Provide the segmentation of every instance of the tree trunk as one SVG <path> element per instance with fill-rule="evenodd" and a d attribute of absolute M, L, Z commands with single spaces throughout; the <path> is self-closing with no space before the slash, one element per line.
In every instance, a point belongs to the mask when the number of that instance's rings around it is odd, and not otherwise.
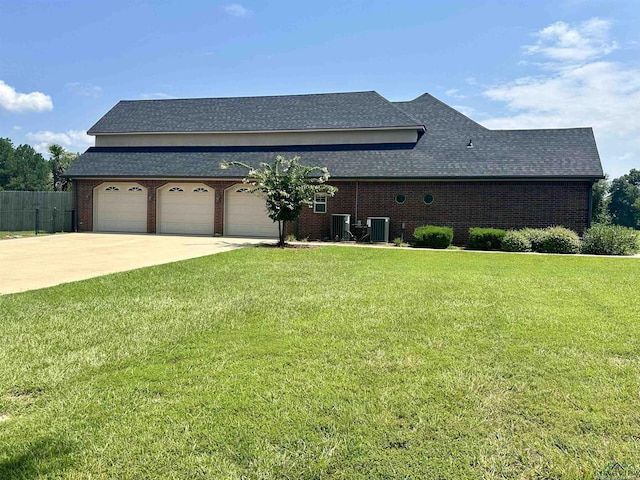
<path fill-rule="evenodd" d="M 285 237 L 284 239 L 285 231 L 285 222 L 281 220 L 278 221 L 279 237 L 278 246 L 282 248 L 284 248 L 285 244 Z"/>

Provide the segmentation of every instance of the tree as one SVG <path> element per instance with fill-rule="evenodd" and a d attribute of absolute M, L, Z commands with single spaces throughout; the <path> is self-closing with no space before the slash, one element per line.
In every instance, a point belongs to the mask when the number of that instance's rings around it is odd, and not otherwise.
<path fill-rule="evenodd" d="M 14 165 L 15 161 L 15 151 L 12 143 L 10 139 L 6 138 L 0 138 L 0 190 L 4 190 L 9 182 L 10 176 L 8 170 L 9 166 Z"/>
<path fill-rule="evenodd" d="M 610 183 L 607 176 L 603 179 L 599 180 L 592 185 L 592 205 L 591 218 L 592 222 L 602 224 L 611 224 L 611 219 L 608 207 L 610 199 L 609 196 Z"/>
<path fill-rule="evenodd" d="M 30 191 L 51 190 L 51 181 L 50 172 L 46 161 L 42 155 L 34 150 L 31 146 L 24 144 L 15 148 L 13 157 L 11 157 L 5 166 L 5 170 L 8 176 L 8 182 L 5 188 L 8 190 L 23 190 Z"/>
<path fill-rule="evenodd" d="M 78 154 L 67 152 L 62 146 L 55 144 L 48 145 L 48 151 L 50 155 L 51 169 L 53 177 L 53 187 L 54 191 L 67 191 L 69 187 L 69 180 L 62 176 L 67 169 L 77 158 Z"/>
<path fill-rule="evenodd" d="M 640 226 L 640 170 L 635 169 L 631 169 L 629 173 L 613 180 L 611 183 L 610 194 L 609 210 L 614 224 L 626 226 L 638 229 Z"/>
<path fill-rule="evenodd" d="M 243 179 L 244 183 L 253 186 L 252 193 L 258 192 L 265 196 L 268 215 L 274 222 L 278 222 L 279 239 L 278 246 L 285 247 L 285 228 L 287 222 L 292 222 L 298 219 L 304 207 L 312 205 L 315 194 L 322 193 L 332 197 L 338 189 L 325 183 L 330 177 L 328 170 L 323 167 L 301 165 L 297 156 L 291 159 L 278 155 L 272 165 L 261 162 L 258 169 L 242 162 L 228 162 L 221 164 L 221 168 L 227 168 L 231 166 L 237 166 L 247 170 L 247 176 Z"/>

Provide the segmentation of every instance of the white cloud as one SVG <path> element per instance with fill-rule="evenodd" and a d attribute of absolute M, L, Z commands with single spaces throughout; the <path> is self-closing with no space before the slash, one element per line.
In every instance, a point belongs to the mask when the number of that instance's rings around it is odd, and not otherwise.
<path fill-rule="evenodd" d="M 12 87 L 0 79 L 0 108 L 12 112 L 37 112 L 49 110 L 53 108 L 51 97 L 40 92 L 22 93 L 18 92 Z"/>
<path fill-rule="evenodd" d="M 144 93 L 140 95 L 142 99 L 168 99 L 175 98 L 175 97 L 165 93 L 160 92 L 156 92 L 154 93 Z"/>
<path fill-rule="evenodd" d="M 80 152 L 93 145 L 94 141 L 93 137 L 86 134 L 85 130 L 70 130 L 60 133 L 55 133 L 50 131 L 30 132 L 26 134 L 26 138 L 31 142 L 40 142 L 32 146 L 38 152 L 45 154 L 47 153 L 47 147 L 51 144 L 58 144 L 62 146 L 66 149 L 73 152 L 79 151 Z"/>
<path fill-rule="evenodd" d="M 448 96 L 458 99 L 464 99 L 465 97 L 465 95 L 461 94 L 459 90 L 454 88 L 455 89 L 450 89 L 445 92 Z"/>
<path fill-rule="evenodd" d="M 71 82 L 66 84 L 67 89 L 72 93 L 79 96 L 90 97 L 99 97 L 101 94 L 103 89 L 99 86 L 91 84 L 83 84 L 79 82 Z"/>
<path fill-rule="evenodd" d="M 238 3 L 234 3 L 223 6 L 226 13 L 233 16 L 242 17 L 248 16 L 252 12 L 242 5 Z"/>
<path fill-rule="evenodd" d="M 524 128 L 556 128 L 586 126 L 593 126 L 605 170 L 618 177 L 640 162 L 640 154 L 629 154 L 638 150 L 637 140 L 640 136 L 640 116 L 636 114 L 640 109 L 640 69 L 635 66 L 600 58 L 612 52 L 617 44 L 609 38 L 610 23 L 599 19 L 592 19 L 574 27 L 558 22 L 538 32 L 540 40 L 535 47 L 526 47 L 528 54 L 535 54 L 545 61 L 535 74 L 492 86 L 483 92 L 488 99 L 505 104 L 510 115 L 491 118 L 482 122 L 486 127 L 499 129 Z"/>
<path fill-rule="evenodd" d="M 536 45 L 528 45 L 523 47 L 528 54 L 541 54 L 553 60 L 560 61 L 582 61 L 597 58 L 610 53 L 619 47 L 617 43 L 609 38 L 611 25 L 609 21 L 597 18 L 593 18 L 573 27 L 564 22 L 559 21 L 541 30 L 535 35 L 538 39 Z"/>

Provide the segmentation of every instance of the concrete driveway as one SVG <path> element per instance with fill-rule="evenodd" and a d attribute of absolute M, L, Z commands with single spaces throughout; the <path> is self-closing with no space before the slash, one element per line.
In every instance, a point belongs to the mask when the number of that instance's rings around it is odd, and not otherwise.
<path fill-rule="evenodd" d="M 246 238 L 119 234 L 77 233 L 69 233 L 46 236 L 4 240 L 0 241 L 0 294 L 12 293 L 36 289 L 128 270 L 209 255 L 246 246 L 255 245 L 270 241 L 264 239 Z"/>

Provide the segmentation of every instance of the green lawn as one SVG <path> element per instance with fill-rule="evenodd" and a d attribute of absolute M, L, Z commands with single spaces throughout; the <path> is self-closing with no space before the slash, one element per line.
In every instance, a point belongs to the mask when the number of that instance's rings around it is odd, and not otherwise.
<path fill-rule="evenodd" d="M 20 238 L 27 237 L 31 237 L 35 236 L 35 231 L 31 230 L 32 231 L 0 231 L 0 240 Z M 44 232 L 39 232 L 38 234 L 39 236 L 46 235 L 50 235 L 50 233 Z"/>
<path fill-rule="evenodd" d="M 640 260 L 632 259 L 327 247 L 291 250 L 250 248 L 198 259 L 98 278 L 43 290 L 0 297 L 0 479 L 303 478 L 424 478 L 592 478 L 612 460 L 640 467 Z"/>

